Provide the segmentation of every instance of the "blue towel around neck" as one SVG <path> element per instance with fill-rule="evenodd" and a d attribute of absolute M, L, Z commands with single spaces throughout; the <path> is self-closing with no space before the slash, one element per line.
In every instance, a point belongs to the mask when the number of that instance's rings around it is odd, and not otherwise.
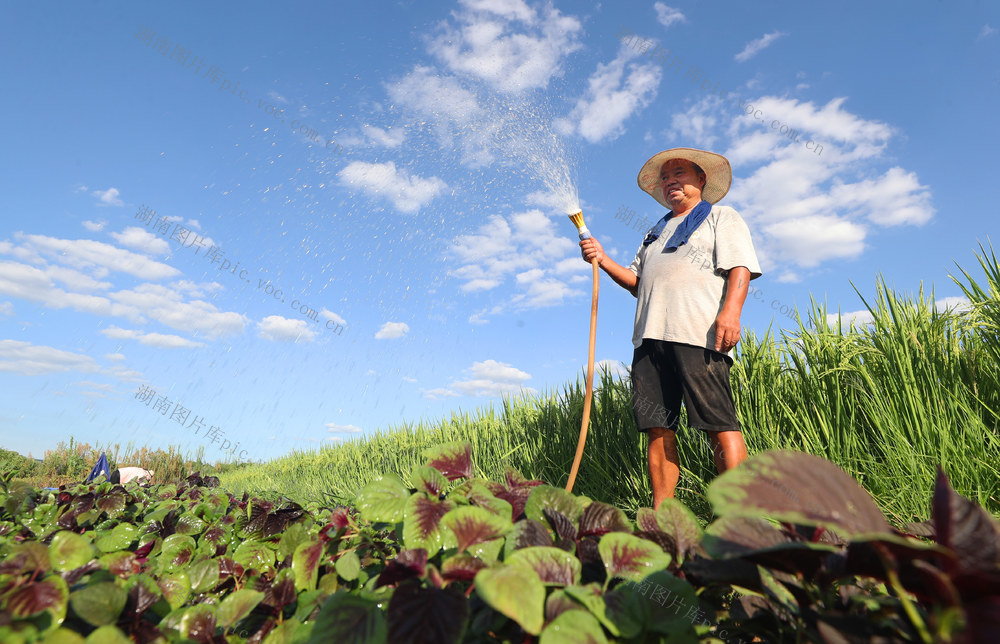
<path fill-rule="evenodd" d="M 712 206 L 710 202 L 702 200 L 680 223 L 664 247 L 664 252 L 670 249 L 675 249 L 686 243 L 690 237 L 710 213 Z M 643 241 L 644 246 L 648 245 L 657 239 L 664 228 L 668 220 L 674 216 L 673 211 L 669 211 L 647 234 Z"/>

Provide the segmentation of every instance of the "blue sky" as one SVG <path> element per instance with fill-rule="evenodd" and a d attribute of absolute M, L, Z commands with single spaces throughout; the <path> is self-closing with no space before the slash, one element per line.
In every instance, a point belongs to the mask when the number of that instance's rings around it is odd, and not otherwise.
<path fill-rule="evenodd" d="M 466 0 L 432 3 L 371 1 L 363 3 L 142 4 L 138 3 L 0 3 L 0 48 L 5 64 L 3 205 L 0 220 L 0 445 L 37 456 L 73 434 L 80 441 L 204 449 L 206 457 L 262 460 L 398 425 L 494 404 L 506 393 L 552 391 L 582 373 L 587 352 L 591 278 L 564 208 L 577 192 L 588 226 L 617 262 L 628 265 L 643 234 L 614 216 L 624 209 L 655 222 L 664 212 L 635 182 L 644 160 L 670 146 L 700 147 L 725 154 L 733 164 L 735 181 L 725 201 L 748 221 L 764 274 L 743 310 L 743 326 L 758 333 L 791 325 L 781 307 L 807 308 L 811 296 L 851 315 L 863 308 L 850 283 L 869 295 L 879 272 L 901 291 L 933 286 L 944 304 L 962 305 L 949 273 L 974 266 L 974 251 L 998 231 L 987 177 L 1000 143 L 995 118 L 1000 102 L 1000 10 L 988 2 L 779 3 L 715 2 L 536 3 L 519 0 Z M 596 358 L 611 367 L 630 362 L 635 299 L 602 275 Z"/>

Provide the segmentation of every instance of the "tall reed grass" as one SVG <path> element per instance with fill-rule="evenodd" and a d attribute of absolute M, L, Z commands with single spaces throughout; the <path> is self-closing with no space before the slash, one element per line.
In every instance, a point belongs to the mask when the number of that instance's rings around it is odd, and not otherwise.
<path fill-rule="evenodd" d="M 775 335 L 746 333 L 738 347 L 732 378 L 737 409 L 751 453 L 773 449 L 796 449 L 823 456 L 855 476 L 896 524 L 929 517 L 929 503 L 937 465 L 942 466 L 959 492 L 1000 515 L 1000 365 L 1000 268 L 994 253 L 976 254 L 986 277 L 982 286 L 962 269 L 963 282 L 953 276 L 971 302 L 968 311 L 937 311 L 934 295 L 925 296 L 922 285 L 916 297 L 894 292 L 879 275 L 872 302 L 858 294 L 871 316 L 871 323 L 850 325 L 814 300 L 796 329 Z M 221 483 L 233 493 L 281 494 L 297 500 L 349 501 L 366 482 L 383 472 L 394 472 L 406 478 L 426 447 L 448 441 L 469 440 L 481 475 L 496 478 L 510 465 L 528 476 L 564 486 L 575 450 L 584 397 L 582 377 L 558 391 L 504 399 L 497 407 L 456 413 L 441 422 L 404 425 L 313 452 L 297 452 L 267 463 L 224 474 Z M 589 435 L 575 492 L 634 511 L 652 501 L 645 464 L 645 442 L 636 433 L 632 418 L 630 384 L 603 371 L 596 386 Z M 687 428 L 682 414 L 679 444 L 683 472 L 677 495 L 705 519 L 710 511 L 703 494 L 715 473 L 705 436 Z"/>
<path fill-rule="evenodd" d="M 15 453 L 4 450 L 3 460 L 0 464 L 4 474 L 12 474 L 15 480 L 22 480 L 38 487 L 57 487 L 63 484 L 83 481 L 96 463 L 101 453 L 105 453 L 111 470 L 127 466 L 141 467 L 155 472 L 154 483 L 179 482 L 198 470 L 204 475 L 216 475 L 230 468 L 243 467 L 237 464 L 207 463 L 204 459 L 204 447 L 199 447 L 194 455 L 181 451 L 180 447 L 170 446 L 165 450 L 136 447 L 130 443 L 123 447 L 118 443 L 92 446 L 87 443 L 79 443 L 71 436 L 68 443 L 60 442 L 55 449 L 46 451 L 41 461 L 19 456 Z"/>

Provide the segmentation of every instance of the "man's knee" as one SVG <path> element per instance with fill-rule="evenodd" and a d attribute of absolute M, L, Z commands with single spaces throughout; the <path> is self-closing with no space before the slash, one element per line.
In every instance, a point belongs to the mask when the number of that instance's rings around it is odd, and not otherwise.
<path fill-rule="evenodd" d="M 651 443 L 661 439 L 667 442 L 672 442 L 675 440 L 676 432 L 674 429 L 659 427 L 655 427 L 648 430 L 649 439 Z"/>

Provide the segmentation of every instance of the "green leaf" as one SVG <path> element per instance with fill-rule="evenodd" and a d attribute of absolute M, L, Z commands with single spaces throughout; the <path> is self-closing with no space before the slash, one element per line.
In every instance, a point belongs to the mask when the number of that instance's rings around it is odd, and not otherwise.
<path fill-rule="evenodd" d="M 69 591 L 66 583 L 59 575 L 50 575 L 41 580 L 30 581 L 10 589 L 3 598 L 3 605 L 6 611 L 16 618 L 26 618 L 45 611 L 51 615 L 53 624 L 60 625 L 64 620 L 68 603 Z"/>
<path fill-rule="evenodd" d="M 214 634 L 216 627 L 216 611 L 213 605 L 203 603 L 183 609 L 178 629 L 183 637 L 200 641 L 204 641 Z"/>
<path fill-rule="evenodd" d="M 504 546 L 505 542 L 505 538 L 499 538 L 477 544 L 469 548 L 468 553 L 486 562 L 491 564 L 497 561 L 500 553 Z"/>
<path fill-rule="evenodd" d="M 455 543 L 454 534 L 440 525 L 441 518 L 454 507 L 453 503 L 430 498 L 423 493 L 418 492 L 410 497 L 407 501 L 403 526 L 403 539 L 405 547 L 411 549 L 422 548 L 428 551 L 429 556 L 433 556 L 443 547 L 453 546 Z"/>
<path fill-rule="evenodd" d="M 496 497 L 484 484 L 477 480 L 472 480 L 463 485 L 465 488 L 460 496 L 470 504 L 481 507 L 501 517 L 513 520 L 513 509 L 511 503 L 505 500 Z M 449 498 L 456 499 L 456 494 L 453 492 L 449 494 Z"/>
<path fill-rule="evenodd" d="M 574 524 L 578 521 L 584 509 L 578 499 L 564 489 L 546 485 L 539 485 L 533 488 L 525 504 L 525 513 L 527 517 L 548 525 L 547 519 L 544 515 L 544 510 L 548 509 L 557 511 L 569 518 Z"/>
<path fill-rule="evenodd" d="M 785 522 L 801 525 L 825 525 L 843 537 L 891 533 L 892 529 L 868 492 L 838 466 L 823 458 L 802 452 L 780 450 L 760 453 L 750 458 L 739 467 L 721 474 L 708 488 L 707 497 L 719 517 L 744 516 L 766 516 Z"/>
<path fill-rule="evenodd" d="M 671 562 L 671 556 L 663 552 L 661 548 L 654 543 L 626 533 L 612 532 L 603 536 L 597 546 L 606 570 L 608 582 L 615 577 L 620 577 L 633 580 L 640 579 L 655 571 L 666 568 Z"/>
<path fill-rule="evenodd" d="M 191 583 L 191 590 L 195 593 L 201 593 L 210 591 L 219 584 L 220 576 L 219 562 L 214 559 L 207 559 L 198 562 L 192 565 L 187 572 Z"/>
<path fill-rule="evenodd" d="M 478 572 L 475 578 L 476 591 L 484 601 L 496 610 L 517 622 L 525 631 L 533 635 L 538 635 L 541 631 L 544 621 L 545 587 L 535 572 L 527 567 L 503 565 L 495 568 L 485 569 Z"/>
<path fill-rule="evenodd" d="M 278 625 L 269 632 L 265 640 L 269 644 L 304 644 L 309 641 L 311 632 L 314 622 L 304 624 L 294 619 L 286 619 L 283 623 Z"/>
<path fill-rule="evenodd" d="M 309 644 L 324 644 L 335 641 L 339 644 L 368 644 L 385 642 L 387 638 L 387 624 L 383 613 L 375 601 L 343 592 L 331 595 L 322 608 L 315 622 Z"/>
<path fill-rule="evenodd" d="M 448 481 L 441 472 L 432 467 L 424 465 L 416 465 L 411 473 L 410 478 L 411 487 L 435 497 L 440 496 L 448 487 Z"/>
<path fill-rule="evenodd" d="M 196 549 L 196 543 L 191 536 L 179 534 L 173 534 L 164 539 L 158 561 L 160 571 L 167 573 L 185 569 L 192 559 Z"/>
<path fill-rule="evenodd" d="M 72 593 L 70 597 L 70 606 L 77 615 L 92 626 L 112 625 L 118 620 L 127 600 L 127 593 L 125 589 L 112 582 L 103 582 L 89 585 Z"/>
<path fill-rule="evenodd" d="M 582 567 L 578 558 L 562 549 L 553 547 L 529 547 L 514 551 L 508 560 L 509 565 L 526 567 L 534 571 L 545 585 L 554 586 L 566 586 L 580 583 Z"/>
<path fill-rule="evenodd" d="M 97 555 L 92 543 L 82 536 L 68 531 L 60 531 L 54 535 L 49 546 L 49 558 L 54 569 L 61 572 L 68 571 L 78 568 L 90 562 Z"/>
<path fill-rule="evenodd" d="M 103 553 L 114 552 L 128 549 L 131 544 L 139 538 L 139 530 L 136 526 L 126 523 L 121 523 L 114 527 L 111 531 L 106 533 L 99 537 L 95 542 L 96 547 Z"/>
<path fill-rule="evenodd" d="M 257 541 L 249 540 L 242 543 L 238 546 L 233 556 L 234 561 L 240 564 L 246 569 L 254 569 L 260 572 L 264 572 L 273 570 L 275 563 L 275 552 L 262 543 Z"/>
<path fill-rule="evenodd" d="M 697 642 L 693 622 L 698 613 L 699 603 L 694 588 L 687 582 L 665 571 L 658 571 L 637 582 L 630 582 L 617 586 L 613 592 L 625 595 L 632 594 L 648 611 L 647 631 L 671 636 L 691 638 L 693 642 Z"/>
<path fill-rule="evenodd" d="M 184 605 L 190 594 L 191 585 L 189 577 L 184 571 L 169 573 L 161 576 L 157 583 L 164 597 L 167 601 L 172 609 L 176 609 Z"/>
<path fill-rule="evenodd" d="M 505 538 L 504 551 L 505 559 L 509 557 L 515 550 L 526 547 L 537 546 L 552 546 L 554 542 L 552 535 L 544 523 L 531 519 L 525 518 L 516 522 L 510 532 Z"/>
<path fill-rule="evenodd" d="M 226 630 L 249 615 L 265 596 L 263 592 L 244 588 L 232 593 L 223 599 L 217 610 L 217 623 Z"/>
<path fill-rule="evenodd" d="M 441 524 L 452 531 L 456 538 L 457 547 L 460 552 L 464 551 L 472 546 L 496 539 L 505 535 L 513 527 L 509 515 L 501 516 L 493 513 L 481 507 L 471 506 L 463 506 L 451 510 L 441 518 Z"/>
<path fill-rule="evenodd" d="M 457 441 L 428 448 L 423 451 L 423 456 L 428 459 L 428 465 L 438 470 L 449 480 L 454 480 L 460 478 L 473 478 L 474 472 L 471 456 L 471 443 L 467 441 Z"/>
<path fill-rule="evenodd" d="M 49 633 L 41 642 L 41 644 L 85 644 L 85 640 L 83 636 L 66 628 L 60 628 Z"/>
<path fill-rule="evenodd" d="M 13 574 L 23 574 L 30 573 L 41 575 L 51 570 L 52 566 L 50 559 L 49 548 L 43 544 L 33 541 L 10 544 L 6 547 L 6 552 L 2 553 L 5 566 L 13 566 L 17 563 L 17 569 L 7 569 Z"/>
<path fill-rule="evenodd" d="M 296 590 L 300 592 L 316 590 L 318 575 L 318 568 L 323 554 L 324 544 L 321 540 L 317 539 L 313 541 L 302 543 L 297 546 L 292 559 L 292 569 L 294 573 Z"/>
<path fill-rule="evenodd" d="M 200 534 L 207 528 L 207 523 L 192 513 L 188 512 L 181 515 L 177 522 L 176 528 L 176 532 L 181 534 L 192 535 Z"/>
<path fill-rule="evenodd" d="M 391 474 L 386 474 L 378 477 L 366 485 L 359 493 L 356 501 L 356 505 L 362 517 L 366 520 L 372 522 L 378 522 L 395 523 L 403 520 L 408 501 L 411 495 L 409 490 L 398 476 Z"/>
<path fill-rule="evenodd" d="M 361 567 L 360 561 L 357 555 L 354 551 L 345 551 L 337 560 L 335 566 L 338 575 L 346 581 L 353 581 L 358 578 Z"/>
<path fill-rule="evenodd" d="M 608 640 L 598 620 L 591 614 L 585 611 L 577 610 L 571 610 L 562 613 L 546 626 L 541 635 L 540 644 L 607 644 Z"/>
<path fill-rule="evenodd" d="M 312 542 L 308 529 L 302 522 L 291 524 L 286 530 L 285 530 L 280 539 L 277 551 L 277 557 L 280 562 L 290 555 L 293 555 L 300 544 Z"/>
<path fill-rule="evenodd" d="M 792 592 L 783 584 L 766 568 L 762 566 L 757 566 L 763 589 L 773 602 L 786 610 L 791 615 L 798 615 L 800 611 L 798 602 Z"/>
<path fill-rule="evenodd" d="M 105 625 L 91 632 L 85 640 L 86 644 L 132 644 L 132 640 L 128 637 L 119 629 L 112 625 Z"/>
<path fill-rule="evenodd" d="M 600 586 L 594 582 L 583 586 L 568 586 L 563 590 L 567 595 L 580 603 L 610 631 L 613 636 L 620 637 L 621 633 L 616 622 L 608 615 L 604 595 Z"/>

